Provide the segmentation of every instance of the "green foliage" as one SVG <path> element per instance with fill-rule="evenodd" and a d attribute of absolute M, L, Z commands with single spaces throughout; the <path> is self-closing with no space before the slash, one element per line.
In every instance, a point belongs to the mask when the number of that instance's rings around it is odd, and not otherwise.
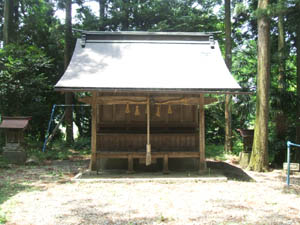
<path fill-rule="evenodd" d="M 4 115 L 14 116 L 27 115 L 33 116 L 33 120 L 30 122 L 35 126 L 32 126 L 32 134 L 41 136 L 43 133 L 45 128 L 50 106 L 49 103 L 49 96 L 53 90 L 53 85 L 48 78 L 49 73 L 51 73 L 53 65 L 53 60 L 46 56 L 45 53 L 35 46 L 10 44 L 3 49 L 0 49 L 0 104 L 1 114 Z"/>
<path fill-rule="evenodd" d="M 4 168 L 4 169 L 8 167 L 9 162 L 7 160 L 3 158 L 2 154 L 0 154 L 0 169 L 3 168 Z"/>
<path fill-rule="evenodd" d="M 91 142 L 90 137 L 80 137 L 74 141 L 73 145 L 69 145 L 64 141 L 59 139 L 55 140 L 47 146 L 46 151 L 42 152 L 43 143 L 28 139 L 27 153 L 29 157 L 33 157 L 37 159 L 40 163 L 46 160 L 66 160 L 71 158 L 74 156 L 80 156 L 90 154 Z"/>
<path fill-rule="evenodd" d="M 75 148 L 73 149 L 80 152 L 80 154 L 88 154 L 90 153 L 91 143 L 91 138 L 89 137 L 79 137 L 79 138 L 75 140 L 73 146 L 71 147 Z"/>
<path fill-rule="evenodd" d="M 224 146 L 222 145 L 217 145 L 211 144 L 206 146 L 206 150 L 205 155 L 206 153 L 206 158 L 211 158 L 217 160 L 225 160 L 226 158 L 224 152 Z"/>

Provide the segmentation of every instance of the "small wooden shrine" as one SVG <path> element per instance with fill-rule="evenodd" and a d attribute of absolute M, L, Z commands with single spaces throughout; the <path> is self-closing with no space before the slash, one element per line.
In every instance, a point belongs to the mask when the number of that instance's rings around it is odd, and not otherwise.
<path fill-rule="evenodd" d="M 91 170 L 99 170 L 102 159 L 128 159 L 128 171 L 133 171 L 134 161 L 138 160 L 148 165 L 162 159 L 163 172 L 168 172 L 168 165 L 169 159 L 178 158 L 185 159 L 189 158 L 198 159 L 198 167 L 200 171 L 206 170 L 205 153 L 205 126 L 204 109 L 205 105 L 215 102 L 208 94 L 238 93 L 241 89 L 228 70 L 223 59 L 217 42 L 210 33 L 151 32 L 104 32 L 82 31 L 82 39 L 78 40 L 70 64 L 62 77 L 55 86 L 56 91 L 90 93 L 79 101 L 92 105 L 92 129 L 91 140 L 92 144 L 91 165 Z"/>
<path fill-rule="evenodd" d="M 14 163 L 20 164 L 25 162 L 26 158 L 26 153 L 24 147 L 24 131 L 28 126 L 31 119 L 31 117 L 10 117 L 3 116 L 2 121 L 0 125 L 0 129 L 4 130 L 5 136 L 5 145 L 3 149 L 3 155 L 9 162 Z"/>

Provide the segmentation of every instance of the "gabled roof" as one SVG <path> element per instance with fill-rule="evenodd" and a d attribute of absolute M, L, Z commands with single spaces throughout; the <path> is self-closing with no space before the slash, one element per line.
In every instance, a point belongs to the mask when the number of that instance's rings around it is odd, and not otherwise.
<path fill-rule="evenodd" d="M 31 117 L 4 117 L 3 115 L 2 119 L 3 119 L 0 125 L 0 128 L 11 129 L 25 129 L 28 125 L 30 119 L 31 121 Z"/>
<path fill-rule="evenodd" d="M 82 34 L 82 40 L 77 40 L 76 46 L 70 63 L 64 74 L 55 86 L 55 90 L 86 91 L 96 90 L 103 91 L 137 91 L 160 92 L 183 92 L 194 93 L 206 91 L 237 91 L 241 89 L 238 84 L 232 76 L 226 66 L 220 51 L 217 41 L 213 40 L 212 34 L 203 33 L 199 33 L 135 32 L 90 32 L 84 31 Z"/>

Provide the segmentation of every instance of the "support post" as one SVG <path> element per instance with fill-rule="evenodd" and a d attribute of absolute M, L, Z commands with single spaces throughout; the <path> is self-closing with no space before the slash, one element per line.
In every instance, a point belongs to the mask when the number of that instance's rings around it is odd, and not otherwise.
<path fill-rule="evenodd" d="M 132 173 L 134 172 L 133 165 L 133 158 L 132 154 L 129 154 L 128 157 L 128 169 L 127 173 L 131 174 Z"/>
<path fill-rule="evenodd" d="M 148 96 L 147 101 L 147 108 L 146 106 L 147 112 L 147 137 L 146 154 L 146 166 L 151 165 L 151 152 L 150 135 L 150 100 Z"/>
<path fill-rule="evenodd" d="M 204 107 L 204 94 L 200 94 L 199 109 L 199 150 L 200 154 L 199 163 L 199 172 L 202 172 L 206 170 L 205 151 L 205 114 Z"/>
<path fill-rule="evenodd" d="M 168 165 L 168 154 L 164 154 L 163 163 L 163 174 L 169 174 Z"/>
<path fill-rule="evenodd" d="M 92 104 L 91 109 L 92 117 L 91 136 L 91 154 L 90 169 L 91 171 L 95 171 L 98 169 L 99 165 L 97 165 L 97 161 L 101 161 L 99 160 L 97 160 L 97 113 L 98 109 L 97 100 L 97 92 L 93 92 L 92 95 Z"/>
<path fill-rule="evenodd" d="M 287 168 L 287 184 L 289 187 L 290 183 L 290 148 L 291 142 L 288 141 L 287 144 L 287 165 L 288 163 Z"/>

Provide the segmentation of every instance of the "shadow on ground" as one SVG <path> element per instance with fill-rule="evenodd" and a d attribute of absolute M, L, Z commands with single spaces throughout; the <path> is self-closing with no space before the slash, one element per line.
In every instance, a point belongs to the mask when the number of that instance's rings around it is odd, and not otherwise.
<path fill-rule="evenodd" d="M 220 172 L 230 180 L 245 181 L 249 182 L 252 181 L 256 181 L 245 172 L 240 168 L 234 166 L 224 162 L 208 161 L 207 163 L 207 167 Z"/>
<path fill-rule="evenodd" d="M 207 161 L 207 165 L 208 169 L 206 172 L 199 174 L 198 170 L 192 169 L 194 170 L 183 170 L 185 169 L 177 170 L 172 170 L 167 174 L 163 174 L 162 171 L 156 168 L 137 168 L 134 173 L 128 174 L 126 170 L 102 170 L 97 172 L 97 174 L 93 173 L 89 174 L 84 174 L 80 178 L 86 179 L 101 178 L 110 178 L 112 179 L 125 178 L 169 178 L 219 178 L 224 177 L 224 179 L 239 181 L 244 181 L 249 182 L 256 181 L 240 168 L 234 166 L 224 162 L 214 161 Z"/>
<path fill-rule="evenodd" d="M 66 223 L 75 221 L 81 224 L 132 224 L 137 225 L 158 223 L 159 224 L 168 222 L 172 219 L 166 218 L 162 216 L 150 217 L 152 216 L 143 217 L 135 216 L 138 212 L 134 210 L 127 209 L 119 211 L 116 211 L 108 205 L 103 205 L 96 207 L 86 205 L 85 207 L 81 206 L 72 209 L 70 214 L 59 215 L 57 218 L 60 221 L 62 216 Z"/>

